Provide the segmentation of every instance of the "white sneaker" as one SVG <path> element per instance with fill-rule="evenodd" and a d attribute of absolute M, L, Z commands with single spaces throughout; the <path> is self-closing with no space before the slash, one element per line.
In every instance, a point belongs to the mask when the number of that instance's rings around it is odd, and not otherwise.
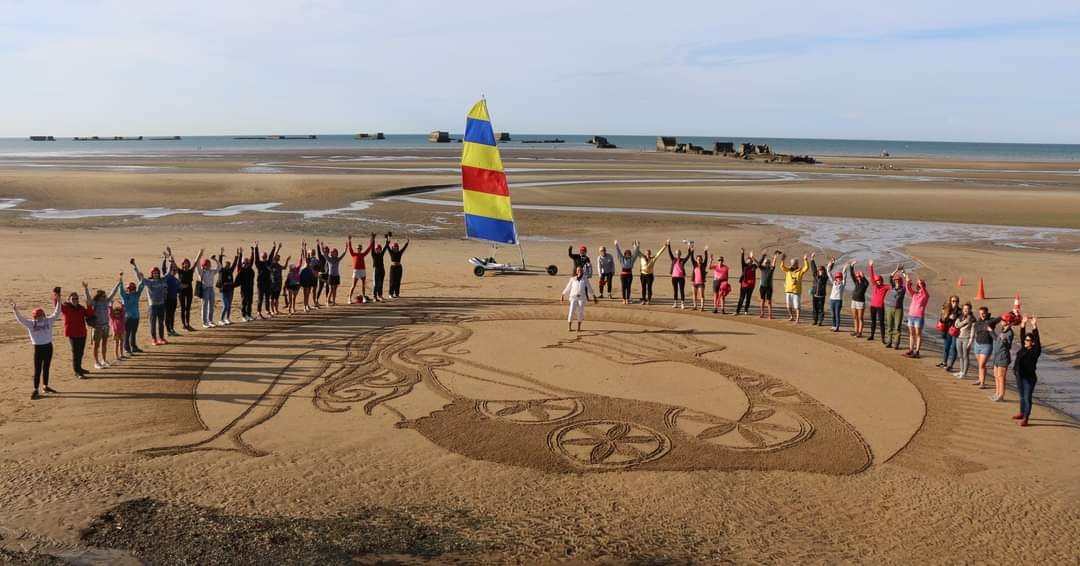
<path fill-rule="evenodd" d="M 94 367 L 94 369 L 99 370 L 105 369 L 105 368 L 101 363 L 97 362 L 95 362 Z"/>
<path fill-rule="evenodd" d="M 960 379 L 964 379 L 965 376 L 960 372 L 957 372 L 953 374 L 955 378 Z"/>

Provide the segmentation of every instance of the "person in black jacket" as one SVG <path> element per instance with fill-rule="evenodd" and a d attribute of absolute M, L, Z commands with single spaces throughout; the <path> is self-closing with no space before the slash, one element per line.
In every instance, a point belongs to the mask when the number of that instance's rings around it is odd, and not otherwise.
<path fill-rule="evenodd" d="M 402 257 L 409 245 L 410 240 L 406 239 L 405 243 L 400 248 L 397 242 L 392 243 L 388 252 L 390 258 L 389 281 L 389 286 L 388 293 L 391 298 L 400 298 L 400 287 L 403 275 Z"/>
<path fill-rule="evenodd" d="M 257 308 L 258 318 L 264 318 L 264 309 L 266 317 L 273 316 L 272 300 L 272 273 L 276 255 L 280 248 L 277 243 L 273 243 L 269 252 L 260 253 L 258 242 L 254 242 L 254 264 L 257 269 L 256 286 L 258 293 L 258 303 Z"/>
<path fill-rule="evenodd" d="M 187 258 L 183 259 L 177 267 L 171 247 L 166 247 L 166 252 L 173 266 L 175 266 L 176 275 L 180 283 L 180 288 L 178 294 L 181 318 L 181 322 L 184 329 L 192 333 L 195 329 L 190 325 L 192 305 L 194 294 L 194 276 L 196 271 L 194 266 L 199 264 L 202 259 L 203 251 L 201 250 L 194 262 L 189 261 Z"/>
<path fill-rule="evenodd" d="M 568 256 L 574 263 L 574 268 L 581 267 L 583 271 L 583 275 L 586 279 L 590 279 L 593 273 L 591 260 L 587 254 L 587 247 L 583 245 L 579 247 L 579 254 L 574 254 L 572 246 L 568 246 Z"/>
<path fill-rule="evenodd" d="M 851 335 L 861 338 L 864 325 L 864 318 L 866 298 L 866 293 L 869 287 L 869 281 L 861 271 L 857 272 L 853 269 L 858 261 L 852 260 L 849 265 L 848 270 L 851 277 L 853 286 L 851 303 L 853 320 L 855 328 Z"/>
<path fill-rule="evenodd" d="M 235 277 L 235 284 L 240 288 L 241 296 L 241 316 L 244 321 L 249 321 L 254 320 L 253 313 L 253 304 L 256 274 L 252 264 L 255 256 L 254 247 L 250 247 L 250 257 L 243 259 Z"/>
<path fill-rule="evenodd" d="M 830 281 L 830 272 L 835 260 L 830 260 L 827 266 L 823 266 L 816 264 L 814 257 L 815 253 L 811 253 L 810 258 L 812 278 L 812 286 L 811 293 L 813 308 L 813 320 L 812 325 L 822 326 L 824 324 L 825 314 L 824 307 Z"/>
<path fill-rule="evenodd" d="M 372 293 L 374 301 L 379 302 L 384 301 L 383 289 L 383 285 L 386 273 L 385 266 L 385 256 L 389 248 L 390 243 L 389 239 L 392 234 L 388 232 L 384 236 L 384 240 L 383 244 L 374 246 L 370 254 L 372 267 L 374 272 Z"/>
<path fill-rule="evenodd" d="M 1011 418 L 1020 421 L 1020 426 L 1027 426 L 1031 410 L 1033 392 L 1037 381 L 1036 368 L 1038 360 L 1041 355 L 1041 341 L 1037 324 L 1037 316 L 1022 318 L 1020 330 L 1022 346 L 1015 356 L 1014 371 L 1020 396 L 1020 412 Z M 1027 325 L 1030 321 L 1031 330 L 1027 332 Z"/>

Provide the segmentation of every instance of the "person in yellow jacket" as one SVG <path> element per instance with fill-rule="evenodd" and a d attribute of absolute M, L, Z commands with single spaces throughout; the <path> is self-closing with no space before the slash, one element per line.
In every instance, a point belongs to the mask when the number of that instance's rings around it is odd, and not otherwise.
<path fill-rule="evenodd" d="M 789 320 L 797 324 L 800 319 L 800 308 L 802 281 L 803 277 L 809 268 L 808 260 L 808 256 L 804 254 L 801 266 L 798 259 L 792 259 L 787 263 L 786 254 L 781 255 L 781 267 L 786 276 L 785 287 L 786 303 Z"/>
<path fill-rule="evenodd" d="M 659 258 L 667 250 L 668 246 L 666 243 L 655 256 L 650 248 L 643 254 L 641 254 L 639 267 L 640 271 L 640 278 L 642 286 L 642 300 L 641 304 L 648 305 L 651 301 L 654 278 L 653 269 L 655 264 Z"/>

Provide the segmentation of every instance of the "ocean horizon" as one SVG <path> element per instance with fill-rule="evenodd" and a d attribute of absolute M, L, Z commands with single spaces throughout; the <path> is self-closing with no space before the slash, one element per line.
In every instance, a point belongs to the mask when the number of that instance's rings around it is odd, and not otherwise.
<path fill-rule="evenodd" d="M 76 141 L 71 137 L 56 137 L 54 141 L 33 141 L 28 137 L 0 138 L 0 159 L 123 155 L 132 157 L 144 154 L 151 156 L 208 152 L 254 152 L 270 150 L 327 150 L 414 149 L 448 147 L 455 143 L 430 143 L 427 134 L 386 134 L 384 141 L 372 138 L 356 139 L 353 134 L 286 134 L 290 136 L 315 135 L 316 139 L 250 139 L 254 136 L 270 136 L 265 134 L 208 136 L 182 136 L 178 139 L 149 139 L 169 136 L 146 136 L 141 140 L 115 140 Z M 774 152 L 798 155 L 879 157 L 883 151 L 896 158 L 915 157 L 1023 161 L 1080 161 L 1080 144 L 915 141 L 909 140 L 862 140 L 807 138 L 779 138 L 748 136 L 675 136 L 680 143 L 690 143 L 710 149 L 715 142 L 768 144 Z M 587 143 L 592 135 L 511 133 L 511 141 L 499 143 L 505 149 L 596 149 Z M 649 152 L 655 150 L 656 136 L 636 135 L 606 135 L 607 140 L 621 149 Z M 462 133 L 450 133 L 451 140 L 461 139 Z M 562 143 L 543 143 L 557 138 Z M 100 134 L 102 138 L 113 136 Z"/>

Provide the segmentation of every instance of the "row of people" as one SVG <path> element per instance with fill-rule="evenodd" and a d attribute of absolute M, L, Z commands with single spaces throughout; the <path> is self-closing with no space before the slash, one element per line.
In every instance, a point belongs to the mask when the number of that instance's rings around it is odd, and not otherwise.
<path fill-rule="evenodd" d="M 161 264 L 145 274 L 134 259 L 129 259 L 135 280 L 125 281 L 123 271 L 110 291 L 98 288 L 92 295 L 86 281 L 82 282 L 82 294 L 73 291 L 63 302 L 61 287 L 53 288 L 53 314 L 47 314 L 43 308 L 33 309 L 30 318 L 23 317 L 14 301 L 11 305 L 17 321 L 27 329 L 34 347 L 34 387 L 32 398 L 39 398 L 42 384 L 46 393 L 55 392 L 49 385 L 54 320 L 62 317 L 62 333 L 71 342 L 73 374 L 82 380 L 91 373 L 82 366 L 88 337 L 92 343 L 95 370 L 109 369 L 109 350 L 116 361 L 142 352 L 137 339 L 142 317 L 142 297 L 146 295 L 150 339 L 155 346 L 168 345 L 168 338 L 181 335 L 176 328 L 176 316 L 179 311 L 182 329 L 192 332 L 191 313 L 195 296 L 201 299 L 201 320 L 203 329 L 232 325 L 234 294 L 239 290 L 241 320 L 250 321 L 321 308 L 324 294 L 326 305 L 336 305 L 338 288 L 341 282 L 340 265 L 345 256 L 318 239 L 310 249 L 305 241 L 301 244 L 298 261 L 294 264 L 291 256 L 281 259 L 282 244 L 273 242 L 269 251 L 261 251 L 258 241 L 252 244 L 246 257 L 241 247 L 230 258 L 221 247 L 219 254 L 204 258 L 205 252 L 201 249 L 193 262 L 186 258 L 178 261 L 169 246 L 163 250 Z M 352 283 L 347 303 L 384 301 L 383 284 L 387 272 L 383 256 L 390 257 L 388 298 L 399 298 L 403 271 L 402 260 L 409 243 L 390 242 L 391 233 L 386 233 L 383 244 L 376 244 L 373 233 L 366 249 L 353 247 L 351 235 L 345 247 L 352 260 Z M 374 269 L 372 297 L 368 299 L 365 258 L 370 255 Z M 217 312 L 218 293 L 221 299 L 220 316 Z"/>
<path fill-rule="evenodd" d="M 869 302 L 870 324 L 867 340 L 873 341 L 879 333 L 884 348 L 902 349 L 904 326 L 908 329 L 907 357 L 920 359 L 930 296 L 925 280 L 908 275 L 903 265 L 897 265 L 887 277 L 875 271 L 874 261 L 867 262 L 868 274 L 858 269 L 857 259 L 838 267 L 836 257 L 821 266 L 813 253 L 789 260 L 782 251 L 764 252 L 758 257 L 741 249 L 740 256 L 739 294 L 734 315 L 749 314 L 753 291 L 758 284 L 759 317 L 773 319 L 773 276 L 778 264 L 785 275 L 784 291 L 787 319 L 797 325 L 801 319 L 801 304 L 804 275 L 811 273 L 812 324 L 824 327 L 828 300 L 832 332 L 840 332 L 844 295 L 850 291 L 851 336 L 864 338 L 867 306 Z M 575 254 L 572 245 L 567 253 L 574 263 L 575 274 L 564 289 L 563 299 L 570 298 L 569 329 L 581 328 L 586 300 L 602 298 L 605 290 L 612 297 L 612 281 L 618 267 L 623 304 L 632 304 L 633 267 L 638 266 L 641 288 L 640 305 L 652 304 L 655 263 L 666 252 L 671 262 L 672 308 L 685 308 L 685 289 L 688 278 L 692 289 L 691 309 L 705 311 L 705 284 L 712 273 L 713 313 L 727 314 L 727 296 L 733 291 L 729 279 L 730 268 L 721 255 L 710 258 L 707 245 L 697 254 L 692 241 L 687 241 L 687 251 L 673 250 L 669 239 L 655 255 L 650 248 L 643 251 L 636 240 L 631 249 L 623 250 L 615 240 L 615 257 L 601 246 L 597 260 L 599 279 L 596 295 L 590 295 L 593 266 L 586 246 L 581 246 Z M 1021 397 L 1020 420 L 1026 425 L 1035 379 L 1035 362 L 1042 353 L 1036 317 L 1023 317 L 1018 311 L 991 318 L 988 307 L 979 307 L 977 317 L 971 303 L 960 306 L 960 297 L 953 295 L 944 304 L 936 326 L 943 344 L 942 361 L 936 365 L 959 379 L 967 378 L 973 354 L 977 365 L 977 386 L 985 389 L 989 369 L 993 368 L 994 386 L 993 402 L 1005 400 L 1007 368 L 1012 364 L 1013 326 L 1020 325 L 1023 343 L 1014 366 Z"/>

